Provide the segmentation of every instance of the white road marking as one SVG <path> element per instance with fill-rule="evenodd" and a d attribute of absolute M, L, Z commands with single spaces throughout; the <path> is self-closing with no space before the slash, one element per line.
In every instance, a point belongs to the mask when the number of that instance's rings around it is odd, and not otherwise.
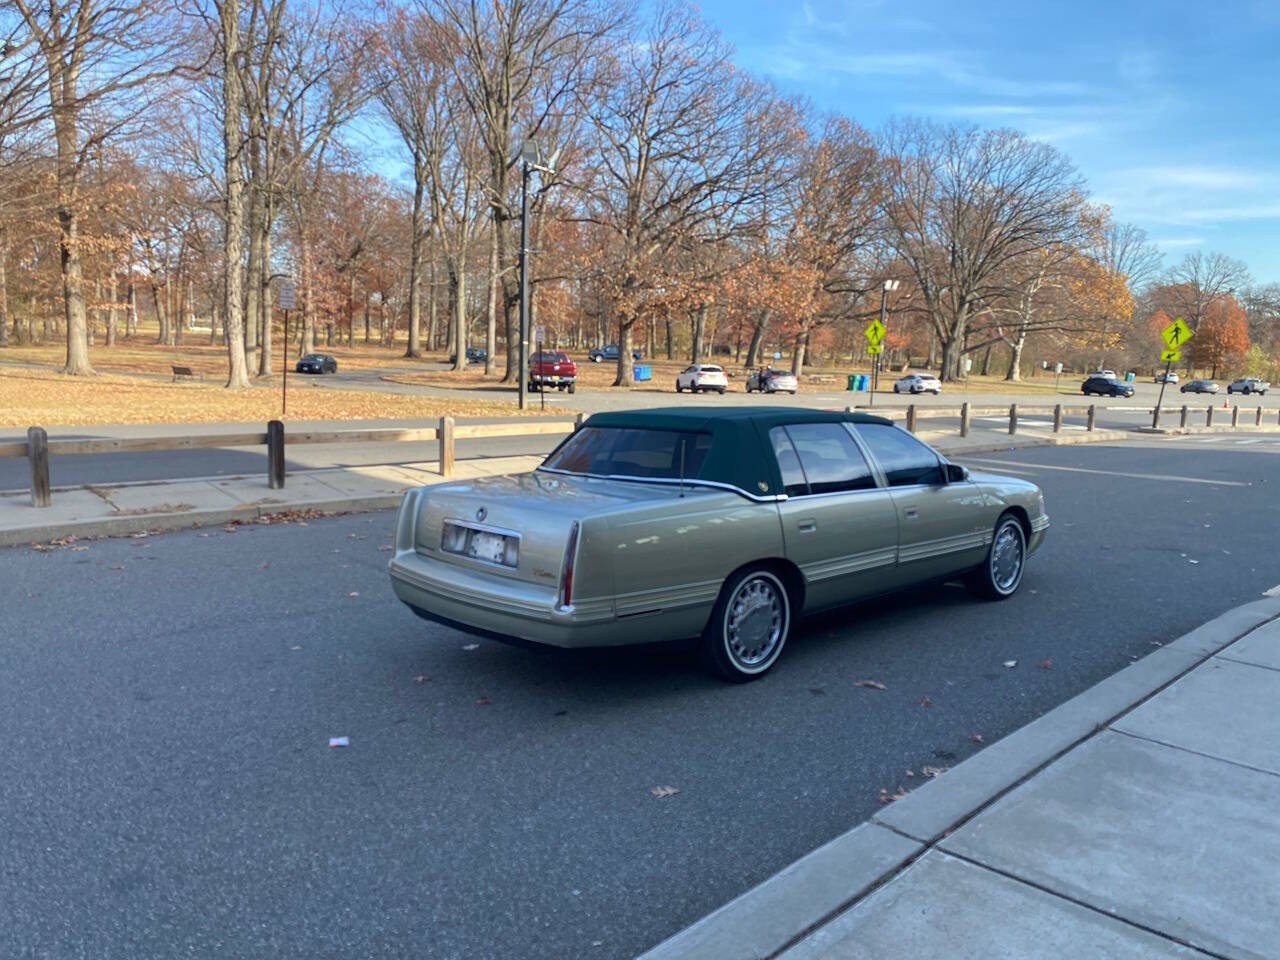
<path fill-rule="evenodd" d="M 1262 439 L 1248 439 L 1244 440 L 1236 440 L 1235 443 L 1239 445 L 1244 445 L 1257 444 L 1265 441 Z"/>
<path fill-rule="evenodd" d="M 1269 597 L 1280 597 L 1280 585 L 1277 585 L 1263 592 L 1263 595 Z"/>
<path fill-rule="evenodd" d="M 981 458 L 966 458 L 960 455 L 960 459 L 967 459 L 975 462 L 1002 466 L 1007 465 L 1027 468 L 1032 472 L 1040 470 L 1049 470 L 1149 480 L 1155 480 L 1235 487 L 1246 487 L 1251 485 L 1247 482 L 1215 480 L 1168 475 L 1135 473 L 1054 465 L 1048 465 L 1011 461 L 1004 461 Z"/>

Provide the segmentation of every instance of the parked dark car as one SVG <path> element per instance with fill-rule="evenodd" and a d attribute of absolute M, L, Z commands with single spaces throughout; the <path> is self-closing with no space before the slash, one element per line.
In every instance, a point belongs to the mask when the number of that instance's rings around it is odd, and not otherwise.
<path fill-rule="evenodd" d="M 1239 393 L 1246 395 L 1253 393 L 1265 395 L 1270 386 L 1270 382 L 1253 377 L 1244 377 L 1237 380 L 1228 385 L 1227 390 L 1228 394 Z"/>
<path fill-rule="evenodd" d="M 1189 381 L 1181 386 L 1180 392 L 1201 394 L 1205 393 L 1216 394 L 1220 389 L 1218 384 L 1211 380 L 1199 379 Z"/>
<path fill-rule="evenodd" d="M 1117 397 L 1134 397 L 1134 387 L 1129 383 L 1114 378 L 1102 376 L 1090 376 L 1082 385 L 1082 393 L 1087 396 L 1091 395 Z"/>
<path fill-rule="evenodd" d="M 466 363 L 482 363 L 487 361 L 488 356 L 486 348 L 470 347 L 465 350 Z M 456 363 L 456 353 L 450 355 L 448 362 L 451 364 Z"/>
<path fill-rule="evenodd" d="M 321 374 L 338 372 L 336 360 L 331 354 L 305 354 L 297 361 L 295 369 L 297 373 L 308 373 Z"/>
<path fill-rule="evenodd" d="M 611 344 L 603 347 L 599 347 L 592 350 L 589 355 L 589 359 L 593 362 L 598 363 L 604 361 L 617 361 L 619 354 L 619 347 L 615 344 Z M 642 359 L 644 355 L 643 350 L 639 349 L 633 349 L 632 352 L 633 359 L 638 360 Z"/>

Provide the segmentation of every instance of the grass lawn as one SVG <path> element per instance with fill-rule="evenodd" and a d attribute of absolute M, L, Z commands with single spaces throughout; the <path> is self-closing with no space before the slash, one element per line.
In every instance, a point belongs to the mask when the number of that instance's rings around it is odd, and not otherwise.
<path fill-rule="evenodd" d="M 71 377 L 50 371 L 12 367 L 0 371 L 0 426 L 13 427 L 142 423 L 259 422 L 280 418 L 281 398 L 278 384 L 235 391 L 225 389 L 218 380 L 176 383 L 122 376 Z M 518 411 L 508 402 L 405 395 L 317 387 L 300 378 L 290 380 L 288 420 L 345 420 L 517 415 Z"/>

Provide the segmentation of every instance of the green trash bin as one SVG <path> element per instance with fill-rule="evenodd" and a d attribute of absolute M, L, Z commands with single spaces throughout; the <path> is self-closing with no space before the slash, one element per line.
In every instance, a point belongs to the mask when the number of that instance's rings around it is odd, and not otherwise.
<path fill-rule="evenodd" d="M 859 375 L 855 374 L 849 374 L 847 378 L 847 391 L 855 391 L 858 387 Z"/>

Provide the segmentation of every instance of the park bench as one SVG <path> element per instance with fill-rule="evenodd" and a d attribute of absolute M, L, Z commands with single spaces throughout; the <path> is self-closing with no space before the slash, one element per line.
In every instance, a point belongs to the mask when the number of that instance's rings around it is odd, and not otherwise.
<path fill-rule="evenodd" d="M 202 379 L 202 375 L 195 372 L 191 367 L 187 366 L 171 365 L 174 383 L 181 377 L 192 379 Z"/>

